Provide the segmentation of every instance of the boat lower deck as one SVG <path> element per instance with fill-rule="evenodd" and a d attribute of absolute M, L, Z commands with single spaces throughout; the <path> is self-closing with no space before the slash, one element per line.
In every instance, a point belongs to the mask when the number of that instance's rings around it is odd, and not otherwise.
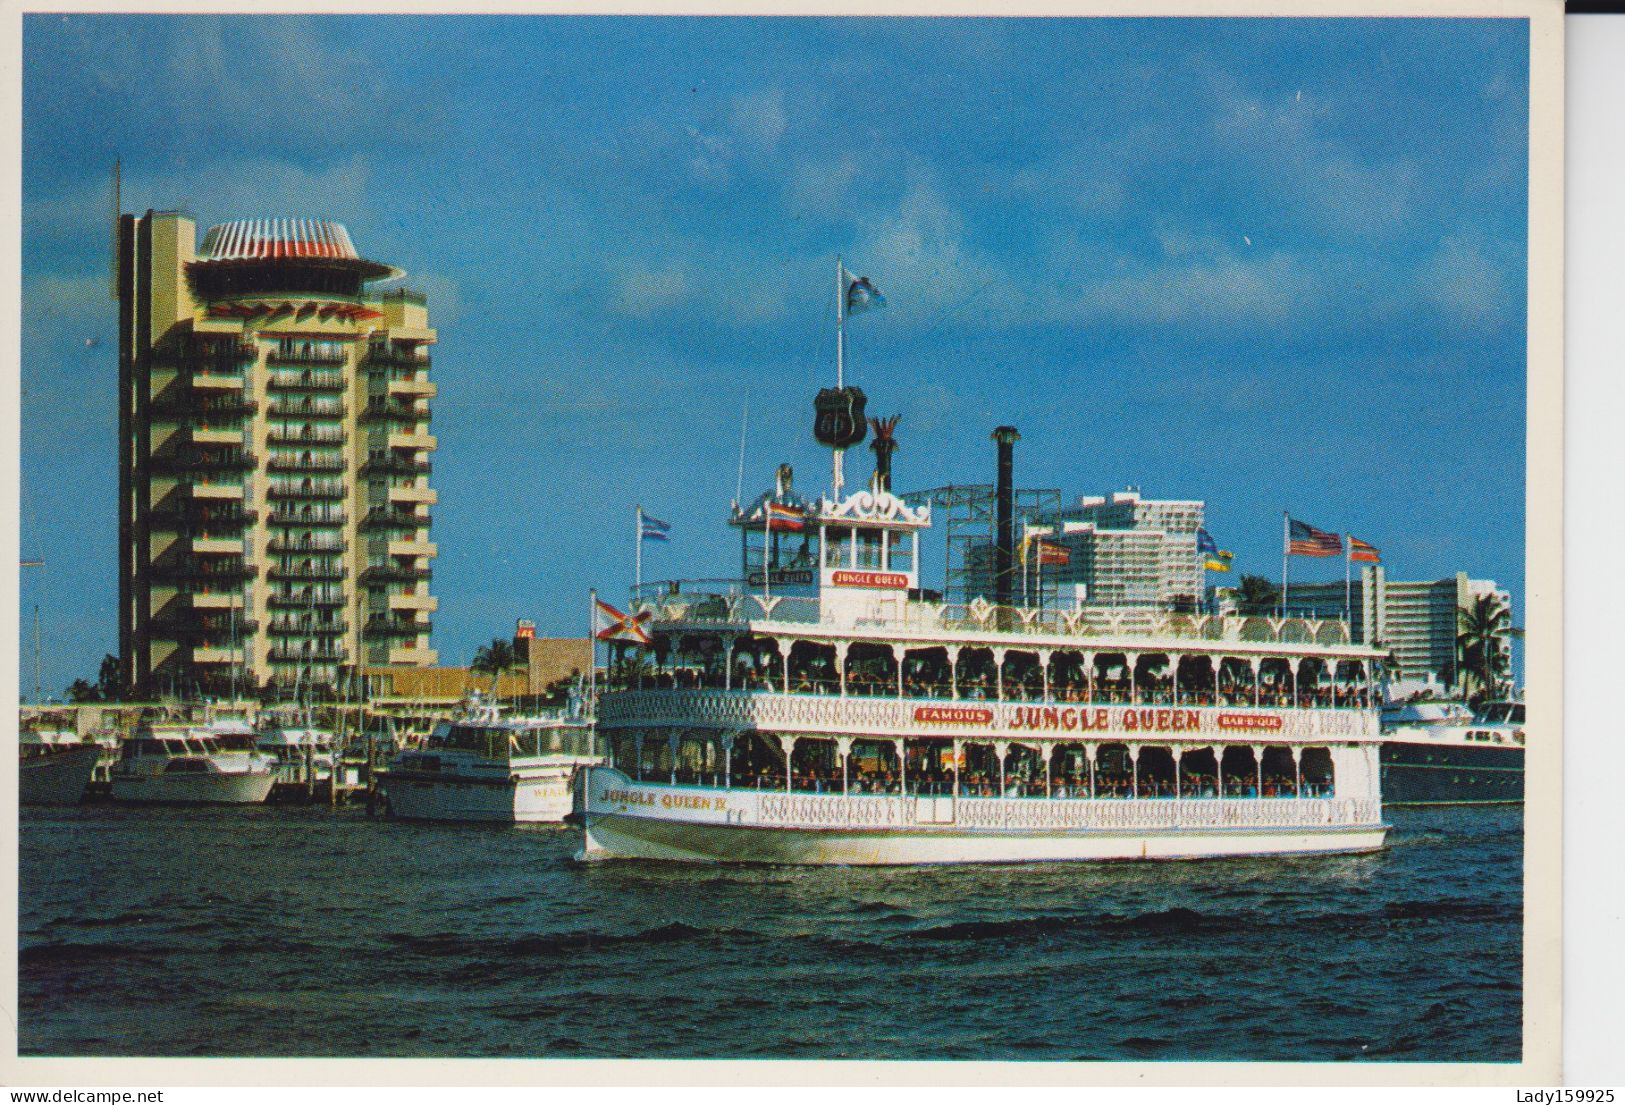
<path fill-rule="evenodd" d="M 681 861 L 855 865 L 1031 862 L 1069 860 L 1161 859 L 1252 855 L 1363 852 L 1381 848 L 1386 831 L 1376 800 L 1341 798 L 1241 798 L 1135 799 L 993 798 L 914 795 L 836 795 L 639 783 L 613 769 L 593 768 L 587 783 L 584 859 L 631 858 Z"/>

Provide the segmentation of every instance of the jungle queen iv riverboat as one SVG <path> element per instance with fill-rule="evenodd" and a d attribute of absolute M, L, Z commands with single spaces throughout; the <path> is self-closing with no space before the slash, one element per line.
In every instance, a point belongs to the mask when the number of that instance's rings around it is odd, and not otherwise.
<path fill-rule="evenodd" d="M 929 502 L 913 505 L 888 491 L 889 470 L 863 490 L 803 501 L 782 468 L 775 490 L 732 512 L 742 540 L 743 577 L 733 581 L 674 581 L 642 587 L 601 636 L 622 642 L 598 707 L 598 726 L 610 762 L 587 774 L 583 857 L 816 864 L 898 864 L 1192 857 L 1371 851 L 1384 842 L 1379 787 L 1376 651 L 1350 642 L 1346 622 L 986 601 L 948 605 L 920 588 L 920 535 L 931 523 Z M 1000 531 L 1008 561 L 1008 440 L 1001 440 Z"/>

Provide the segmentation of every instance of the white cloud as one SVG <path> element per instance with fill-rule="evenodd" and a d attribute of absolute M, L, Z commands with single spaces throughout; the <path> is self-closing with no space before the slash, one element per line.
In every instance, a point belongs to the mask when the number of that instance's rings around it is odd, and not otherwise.
<path fill-rule="evenodd" d="M 22 289 L 23 323 L 34 327 L 49 319 L 81 320 L 111 313 L 114 309 L 110 288 L 110 275 L 65 277 L 52 275 L 24 278 Z"/>
<path fill-rule="evenodd" d="M 846 215 L 848 196 L 852 185 L 861 172 L 858 158 L 853 153 L 847 153 L 836 159 L 805 163 L 796 168 L 788 187 L 787 201 L 792 215 L 817 216 L 833 219 Z"/>
<path fill-rule="evenodd" d="M 1098 313 L 1143 323 L 1231 322 L 1238 323 L 1280 323 L 1312 301 L 1313 280 L 1289 255 L 1277 254 L 1258 260 L 1202 258 L 1187 264 L 1171 264 L 1105 281 L 1086 290 L 1081 307 L 1084 313 Z"/>
<path fill-rule="evenodd" d="M 731 120 L 732 129 L 743 138 L 766 150 L 772 150 L 786 131 L 788 122 L 784 106 L 784 92 L 779 89 L 767 89 L 734 98 Z"/>
<path fill-rule="evenodd" d="M 932 324 L 1008 315 L 1019 305 L 1019 295 L 999 267 L 981 259 L 966 245 L 963 219 L 931 183 L 918 179 L 893 211 L 862 220 L 852 261 L 855 270 L 871 276 L 888 299 L 888 309 L 899 323 Z"/>
<path fill-rule="evenodd" d="M 1508 306 L 1508 286 L 1500 267 L 1475 245 L 1459 237 L 1444 238 L 1435 254 L 1421 267 L 1422 295 L 1462 321 L 1488 321 Z"/>
<path fill-rule="evenodd" d="M 640 318 L 646 318 L 674 306 L 688 296 L 689 280 L 687 272 L 680 265 L 672 265 L 659 270 L 639 269 L 623 274 L 618 281 L 617 308 L 625 314 Z"/>
<path fill-rule="evenodd" d="M 223 161 L 184 175 L 128 176 L 122 181 L 121 206 L 126 213 L 149 210 L 186 210 L 200 219 L 199 234 L 209 225 L 237 218 L 262 217 L 324 217 L 345 223 L 353 230 L 371 217 L 370 164 L 362 154 L 314 171 L 277 160 Z M 24 205 L 24 229 L 27 234 L 79 240 L 92 233 L 108 234 L 110 183 L 99 182 L 72 192 Z M 357 239 L 357 248 L 366 253 L 367 242 Z"/>

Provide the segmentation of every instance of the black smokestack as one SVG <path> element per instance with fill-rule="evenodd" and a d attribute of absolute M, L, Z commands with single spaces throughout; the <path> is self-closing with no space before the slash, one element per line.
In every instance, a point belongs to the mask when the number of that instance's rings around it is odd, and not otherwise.
<path fill-rule="evenodd" d="M 1013 444 L 1021 438 L 1018 431 L 1012 426 L 999 426 L 991 436 L 998 446 L 998 464 L 996 488 L 996 537 L 994 563 L 994 601 L 997 606 L 1008 607 L 1012 602 L 1015 543 L 1013 468 Z"/>

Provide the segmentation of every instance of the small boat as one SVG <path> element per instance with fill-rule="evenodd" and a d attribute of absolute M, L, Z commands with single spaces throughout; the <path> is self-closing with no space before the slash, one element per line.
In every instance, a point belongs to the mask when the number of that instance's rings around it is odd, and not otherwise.
<path fill-rule="evenodd" d="M 313 784 L 326 785 L 331 782 L 337 758 L 334 737 L 331 732 L 290 717 L 274 717 L 256 733 L 256 748 L 274 759 L 278 783 L 285 786 Z"/>
<path fill-rule="evenodd" d="M 122 756 L 111 772 L 111 795 L 115 801 L 138 803 L 220 804 L 259 804 L 266 800 L 276 779 L 274 758 L 256 749 L 253 730 L 240 719 L 219 718 L 202 725 L 172 724 L 148 724 L 123 745 Z"/>
<path fill-rule="evenodd" d="M 1381 764 L 1381 782 L 1385 803 L 1401 806 L 1519 804 L 1524 801 L 1525 705 L 1513 699 L 1493 699 L 1471 712 L 1461 703 L 1426 702 L 1405 704 L 1385 712 Z"/>
<path fill-rule="evenodd" d="M 81 801 L 92 778 L 102 754 L 102 747 L 93 740 L 82 740 L 72 731 L 42 730 L 25 730 L 20 734 L 19 800 L 22 805 L 72 805 Z"/>
<path fill-rule="evenodd" d="M 421 745 L 399 752 L 378 776 L 391 817 L 410 820 L 512 823 L 563 823 L 573 810 L 576 770 L 600 761 L 593 754 L 593 729 L 586 719 L 563 712 L 555 716 L 502 719 L 499 706 L 476 707 L 466 719 L 440 723 Z"/>

